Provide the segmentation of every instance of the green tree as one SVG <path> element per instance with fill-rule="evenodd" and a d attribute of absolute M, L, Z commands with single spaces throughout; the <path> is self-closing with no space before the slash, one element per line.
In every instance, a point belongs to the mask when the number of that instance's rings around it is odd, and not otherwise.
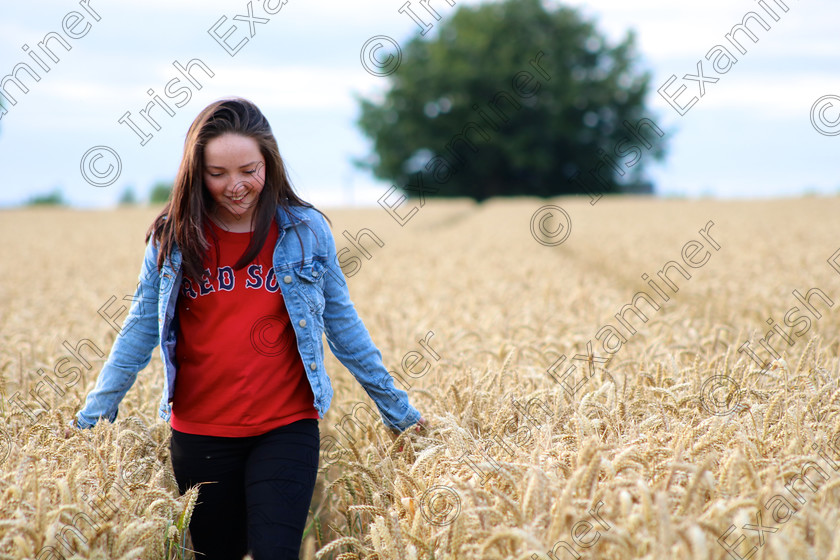
<path fill-rule="evenodd" d="M 133 188 L 128 186 L 123 192 L 118 202 L 119 205 L 133 205 L 137 204 L 138 200 Z"/>
<path fill-rule="evenodd" d="M 353 162 L 378 177 L 427 196 L 469 196 L 479 201 L 497 195 L 526 195 L 549 196 L 587 192 L 650 192 L 653 188 L 641 178 L 645 164 L 664 155 L 664 135 L 647 128 L 642 133 L 649 147 L 622 126 L 625 121 L 634 126 L 644 117 L 650 73 L 637 70 L 633 32 L 614 47 L 573 8 L 563 7 L 547 10 L 539 0 L 508 0 L 504 2 L 459 8 L 449 19 L 436 23 L 435 34 L 414 37 L 402 50 L 402 64 L 390 78 L 390 88 L 381 102 L 359 97 L 361 115 L 357 122 L 363 133 L 373 140 L 373 154 Z"/>
<path fill-rule="evenodd" d="M 173 185 L 171 182 L 159 181 L 154 184 L 150 193 L 150 204 L 165 203 L 168 201 Z"/>
<path fill-rule="evenodd" d="M 62 191 L 58 188 L 55 188 L 51 193 L 31 196 L 28 200 L 26 204 L 32 206 L 44 206 L 48 205 L 55 206 L 63 206 L 67 204 L 64 199 Z"/>

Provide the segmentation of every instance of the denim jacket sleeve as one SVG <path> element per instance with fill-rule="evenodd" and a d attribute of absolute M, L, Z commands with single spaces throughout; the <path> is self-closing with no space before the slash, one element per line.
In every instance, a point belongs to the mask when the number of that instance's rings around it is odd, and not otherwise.
<path fill-rule="evenodd" d="M 136 380 L 137 374 L 149 364 L 154 349 L 159 343 L 158 312 L 159 275 L 156 263 L 157 251 L 152 238 L 147 245 L 137 287 L 134 293 L 129 311 L 114 342 L 107 360 L 99 374 L 95 386 L 87 396 L 84 406 L 77 414 L 77 428 L 92 428 L 100 418 L 105 418 L 112 422 L 116 419 L 119 404 Z"/>
<path fill-rule="evenodd" d="M 374 343 L 351 301 L 347 284 L 343 274 L 338 264 L 334 239 L 328 225 L 321 218 L 327 245 L 327 266 L 330 270 L 325 275 L 324 291 L 325 303 L 323 315 L 326 338 L 331 350 L 338 360 L 345 366 L 361 385 L 376 405 L 387 427 L 403 431 L 419 421 L 421 414 L 410 403 L 406 392 L 396 387 L 393 379 L 383 363 L 381 353 Z"/>

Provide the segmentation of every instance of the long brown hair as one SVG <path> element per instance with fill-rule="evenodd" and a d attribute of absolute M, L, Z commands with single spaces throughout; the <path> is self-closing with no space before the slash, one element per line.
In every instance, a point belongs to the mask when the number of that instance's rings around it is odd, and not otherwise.
<path fill-rule="evenodd" d="M 279 205 L 286 211 L 292 206 L 315 207 L 295 195 L 275 138 L 268 121 L 255 104 L 243 98 L 234 97 L 218 100 L 204 108 L 190 126 L 185 142 L 183 155 L 169 199 L 146 233 L 146 244 L 152 236 L 160 244 L 157 265 L 159 271 L 177 243 L 182 255 L 182 267 L 185 277 L 199 280 L 204 270 L 203 259 L 210 249 L 204 234 L 209 212 L 214 209 L 215 202 L 204 184 L 205 147 L 209 141 L 227 132 L 255 139 L 265 162 L 264 184 L 252 216 L 253 235 L 247 248 L 233 267 L 238 270 L 253 261 L 262 249 Z M 211 227 L 210 234 L 215 239 L 218 259 L 218 239 Z"/>

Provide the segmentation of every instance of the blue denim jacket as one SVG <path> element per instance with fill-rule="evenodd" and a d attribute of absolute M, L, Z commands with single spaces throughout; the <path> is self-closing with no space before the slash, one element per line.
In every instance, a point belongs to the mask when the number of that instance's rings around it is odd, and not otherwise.
<path fill-rule="evenodd" d="M 397 388 L 368 332 L 351 301 L 344 276 L 338 264 L 332 233 L 322 215 L 313 209 L 297 206 L 286 212 L 279 205 L 276 214 L 279 232 L 273 255 L 273 266 L 296 336 L 298 350 L 314 395 L 314 405 L 321 419 L 329 407 L 333 392 L 324 364 L 323 332 L 333 353 L 359 382 L 377 406 L 386 426 L 401 431 L 416 423 L 422 416 L 409 402 L 407 392 Z M 119 404 L 136 379 L 138 372 L 148 365 L 155 347 L 159 344 L 165 377 L 158 415 L 165 421 L 169 421 L 176 377 L 175 354 L 177 321 L 175 317 L 176 303 L 182 282 L 180 250 L 176 246 L 159 272 L 157 268 L 158 245 L 150 238 L 146 248 L 138 285 L 127 316 L 92 391 L 88 394 L 83 409 L 76 414 L 77 427 L 90 428 L 102 417 L 115 422 Z"/>

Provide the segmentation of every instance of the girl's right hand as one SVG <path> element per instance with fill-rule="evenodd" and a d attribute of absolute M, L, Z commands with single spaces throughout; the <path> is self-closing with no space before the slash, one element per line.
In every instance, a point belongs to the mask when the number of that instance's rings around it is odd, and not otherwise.
<path fill-rule="evenodd" d="M 75 423 L 76 421 L 74 417 L 66 427 L 65 425 L 64 434 L 64 438 L 66 439 L 70 438 L 74 431 L 79 429 Z"/>

